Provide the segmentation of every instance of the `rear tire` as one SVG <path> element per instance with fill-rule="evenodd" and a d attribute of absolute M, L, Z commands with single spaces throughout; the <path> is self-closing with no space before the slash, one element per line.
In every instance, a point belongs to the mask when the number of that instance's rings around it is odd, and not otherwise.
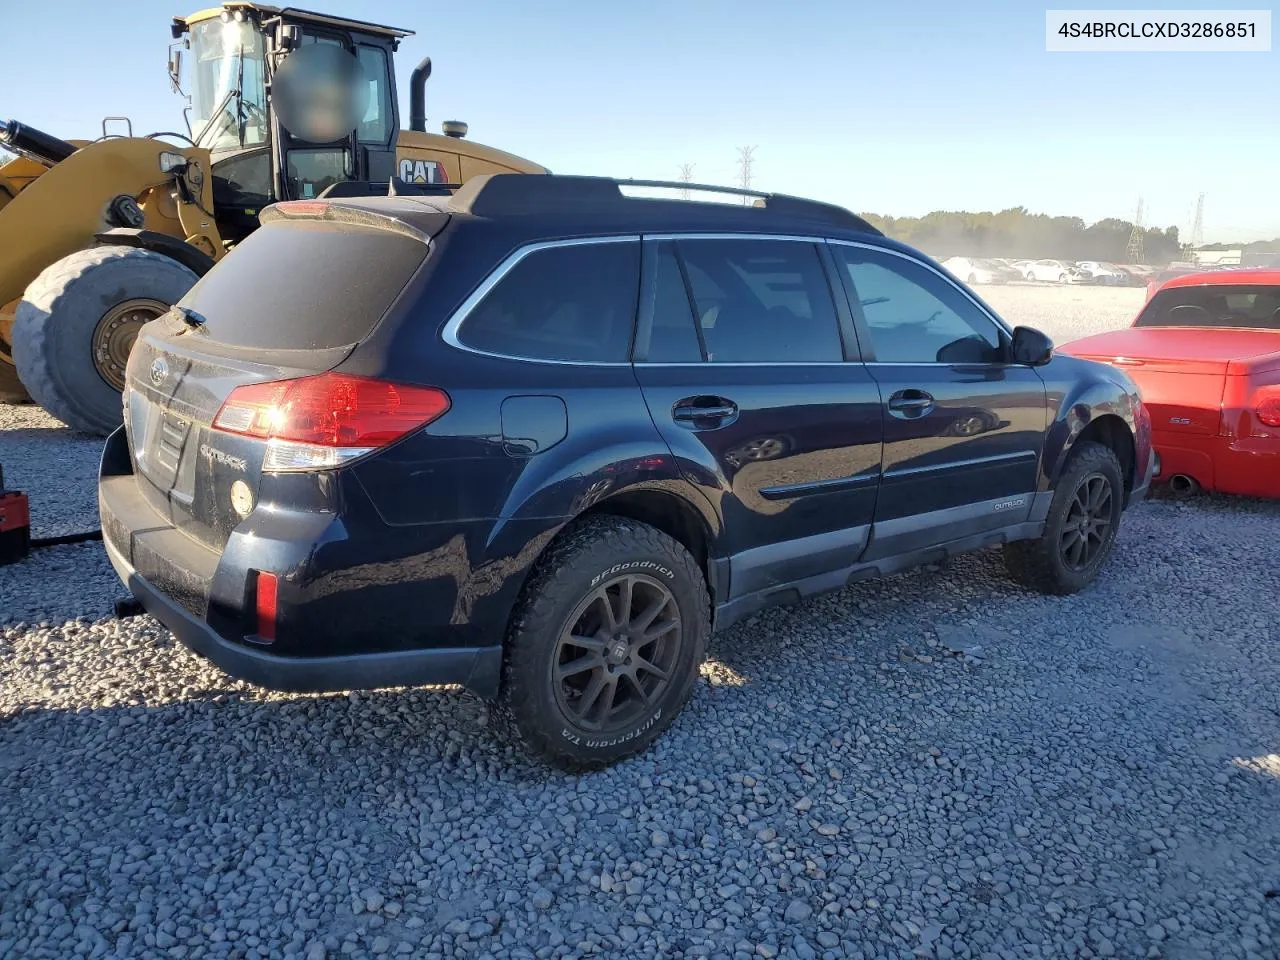
<path fill-rule="evenodd" d="M 710 631 L 710 601 L 703 573 L 689 552 L 671 537 L 640 522 L 609 516 L 591 516 L 573 526 L 551 545 L 536 566 L 511 622 L 505 650 L 503 680 L 498 712 L 512 736 L 541 759 L 568 771 L 599 769 L 645 750 L 671 723 L 688 699 L 703 660 Z"/>
<path fill-rule="evenodd" d="M 32 402 L 30 396 L 18 377 L 16 369 L 13 364 L 0 359 L 0 403 L 9 404 L 24 404 Z"/>
<path fill-rule="evenodd" d="M 1085 441 L 1073 452 L 1057 484 L 1042 536 L 1036 540 L 1007 543 L 1003 547 L 1003 559 L 1010 576 L 1021 585 L 1045 594 L 1068 595 L 1082 590 L 1094 580 L 1113 552 L 1122 512 L 1123 478 L 1119 461 L 1111 449 L 1099 443 Z M 1076 552 L 1082 537 L 1085 546 Z"/>
<path fill-rule="evenodd" d="M 19 378 L 37 404 L 75 430 L 104 436 L 120 425 L 122 418 L 120 390 L 106 379 L 106 361 L 95 357 L 95 342 L 99 337 L 99 323 L 114 309 L 132 300 L 152 301 L 167 308 L 181 298 L 198 279 L 191 270 L 167 256 L 144 249 L 120 246 L 100 246 L 74 253 L 47 267 L 28 287 L 16 312 L 13 331 L 13 355 Z M 127 327 L 111 345 L 115 367 L 132 346 Z"/>

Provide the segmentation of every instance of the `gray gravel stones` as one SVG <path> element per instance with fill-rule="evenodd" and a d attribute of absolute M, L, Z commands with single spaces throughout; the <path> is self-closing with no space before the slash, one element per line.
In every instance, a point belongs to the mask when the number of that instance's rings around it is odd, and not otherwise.
<path fill-rule="evenodd" d="M 1143 502 L 1124 518 L 1118 554 L 1095 589 L 1057 600 L 1014 589 L 989 552 L 765 613 L 719 637 L 691 705 L 650 753 L 588 777 L 551 773 L 491 736 L 479 702 L 458 692 L 411 690 L 324 696 L 276 695 L 234 682 L 186 651 L 149 618 L 105 619 L 118 585 L 97 546 L 52 548 L 0 573 L 0 957 L 626 957 L 957 957 L 1277 957 L 1280 949 L 1280 843 L 1280 601 L 1259 573 L 1274 569 L 1280 535 L 1280 505 L 1210 499 L 1193 503 Z M 951 655 L 942 639 L 959 631 L 983 636 L 981 661 Z M 61 463 L 52 430 L 44 468 L 28 463 L 27 489 Z"/>

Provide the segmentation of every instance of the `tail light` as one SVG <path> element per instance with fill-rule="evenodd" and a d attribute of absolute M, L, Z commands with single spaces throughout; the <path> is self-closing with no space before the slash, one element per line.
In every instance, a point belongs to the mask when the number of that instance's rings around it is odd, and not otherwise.
<path fill-rule="evenodd" d="M 378 448 L 385 447 L 442 416 L 451 407 L 448 395 L 438 388 L 405 385 L 335 373 L 327 373 L 298 379 L 246 385 L 233 390 L 213 420 L 214 430 L 267 440 L 268 448 L 262 469 L 267 472 L 313 471 L 336 467 Z"/>
<path fill-rule="evenodd" d="M 1261 388 L 1255 398 L 1255 409 L 1258 420 L 1269 427 L 1280 427 L 1280 386 Z"/>
<path fill-rule="evenodd" d="M 276 630 L 278 607 L 278 579 L 276 575 L 262 570 L 256 576 L 256 603 L 257 635 L 265 640 L 275 640 Z"/>

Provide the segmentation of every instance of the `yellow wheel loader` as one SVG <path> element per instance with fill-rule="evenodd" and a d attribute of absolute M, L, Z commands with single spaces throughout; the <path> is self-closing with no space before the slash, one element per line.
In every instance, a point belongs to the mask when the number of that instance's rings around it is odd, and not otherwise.
<path fill-rule="evenodd" d="M 466 139 L 466 124 L 449 120 L 438 135 L 425 130 L 425 90 L 431 59 L 422 60 L 411 77 L 409 130 L 400 130 L 393 56 L 409 31 L 301 10 L 228 0 L 220 6 L 173 21 L 169 73 L 174 89 L 187 94 L 186 133 L 106 135 L 92 141 L 64 141 L 21 123 L 0 121 L 0 146 L 18 155 L 0 168 L 0 402 L 32 399 L 74 429 L 104 435 L 120 424 L 124 368 L 139 327 L 163 313 L 237 242 L 257 227 L 260 209 L 278 200 L 319 198 L 323 195 L 399 192 L 446 192 L 476 175 L 502 172 L 549 173 L 537 164 Z"/>

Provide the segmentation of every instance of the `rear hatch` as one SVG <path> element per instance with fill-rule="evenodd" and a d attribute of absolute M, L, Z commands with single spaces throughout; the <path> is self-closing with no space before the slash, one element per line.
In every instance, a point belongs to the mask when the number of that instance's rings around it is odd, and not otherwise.
<path fill-rule="evenodd" d="M 1209 435 L 1219 434 L 1222 402 L 1227 375 L 1253 359 L 1280 349 L 1280 339 L 1268 336 L 1269 332 L 1247 329 L 1178 327 L 1134 327 L 1086 338 L 1062 346 L 1061 351 L 1074 356 L 1104 362 L 1125 370 L 1137 382 L 1152 419 L 1155 431 Z"/>
<path fill-rule="evenodd" d="M 246 491 L 256 504 L 266 446 L 263 441 L 211 429 L 215 417 L 233 388 L 321 373 L 338 366 L 377 325 L 426 258 L 429 238 L 445 225 L 447 214 L 415 215 L 416 230 L 395 216 L 395 201 L 385 201 L 380 214 L 369 213 L 380 201 L 354 201 L 342 204 L 314 203 L 283 204 L 264 213 L 262 226 L 227 255 L 171 311 L 144 327 L 130 356 L 124 400 L 125 427 L 139 485 L 150 504 L 172 524 L 210 547 L 221 548 L 242 518 L 233 505 L 233 486 L 240 504 Z"/>

